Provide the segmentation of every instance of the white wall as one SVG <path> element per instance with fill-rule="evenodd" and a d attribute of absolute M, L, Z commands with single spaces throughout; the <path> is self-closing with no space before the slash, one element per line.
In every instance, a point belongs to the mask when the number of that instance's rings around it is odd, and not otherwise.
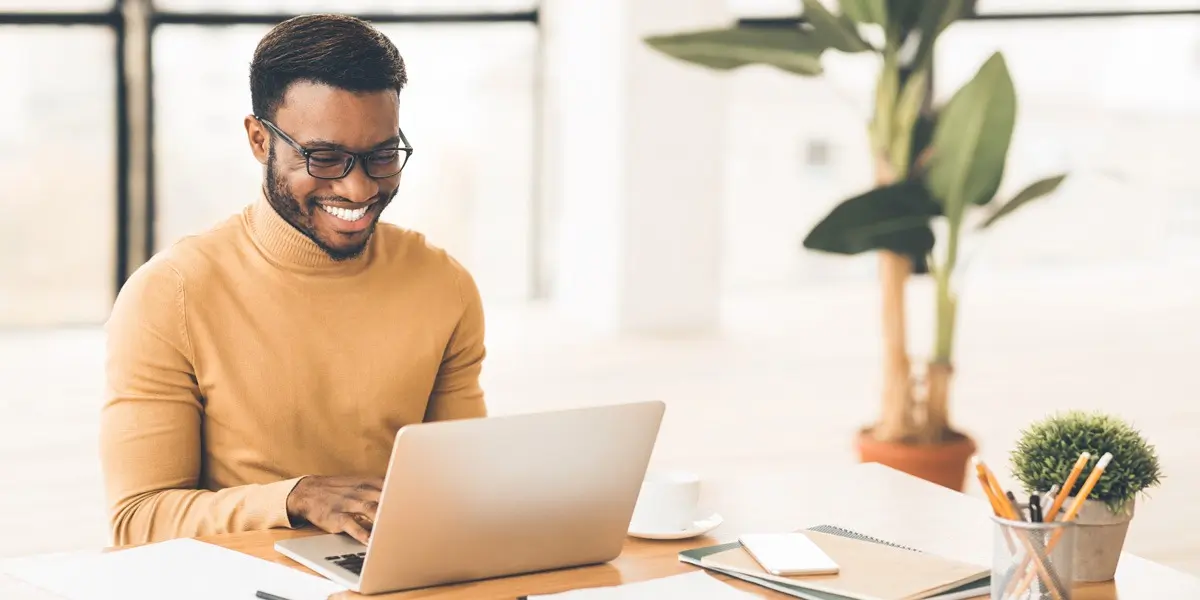
<path fill-rule="evenodd" d="M 543 3 L 545 168 L 543 197 L 553 215 L 550 251 L 554 253 L 552 296 L 560 311 L 584 325 L 604 331 L 646 333 L 705 333 L 717 328 L 720 275 L 720 207 L 724 194 L 724 147 L 728 86 L 701 69 L 683 66 L 649 49 L 641 41 L 647 35 L 726 22 L 729 17 L 723 0 L 695 1 L 683 12 L 670 0 L 627 0 L 604 2 L 553 0 Z"/>

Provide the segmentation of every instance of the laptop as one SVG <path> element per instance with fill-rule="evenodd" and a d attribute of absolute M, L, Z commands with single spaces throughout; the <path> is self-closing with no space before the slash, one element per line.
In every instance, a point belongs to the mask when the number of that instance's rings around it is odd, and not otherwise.
<path fill-rule="evenodd" d="M 276 551 L 359 594 L 383 593 L 608 562 L 620 555 L 665 409 L 663 402 L 653 401 L 416 424 L 402 427 L 396 435 L 369 545 L 365 546 L 343 533 L 325 534 L 276 542 Z"/>

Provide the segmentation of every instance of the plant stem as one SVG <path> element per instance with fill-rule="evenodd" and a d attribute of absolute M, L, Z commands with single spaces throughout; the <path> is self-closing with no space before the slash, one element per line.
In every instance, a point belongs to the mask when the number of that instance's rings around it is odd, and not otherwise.
<path fill-rule="evenodd" d="M 949 432 L 949 418 L 948 413 L 950 381 L 953 370 L 953 350 L 958 300 L 952 285 L 957 261 L 961 216 L 956 210 L 948 216 L 947 252 L 944 263 L 935 269 L 936 295 L 936 330 L 934 351 L 928 366 L 928 386 L 925 401 L 925 417 L 922 440 L 935 443 Z"/>
<path fill-rule="evenodd" d="M 914 412 L 915 404 L 911 382 L 911 367 L 907 349 L 904 300 L 905 285 L 911 271 L 911 261 L 905 256 L 888 251 L 880 251 L 880 269 L 884 355 L 883 405 L 880 419 L 873 433 L 876 438 L 885 441 L 911 440 L 917 431 Z"/>
<path fill-rule="evenodd" d="M 951 214 L 948 219 L 949 225 L 946 260 L 936 271 L 936 307 L 937 311 L 935 345 L 932 361 L 936 363 L 953 364 L 953 347 L 957 310 L 957 297 L 953 289 L 952 282 L 956 265 L 959 235 L 959 218 Z"/>
<path fill-rule="evenodd" d="M 917 433 L 914 412 L 915 404 L 911 382 L 911 368 L 907 348 L 905 302 L 906 284 L 913 267 L 907 256 L 884 250 L 880 254 L 879 270 L 882 308 L 882 334 L 884 346 L 883 403 L 880 419 L 873 429 L 872 436 L 882 441 L 910 440 Z M 880 153 L 876 161 L 876 185 L 888 185 L 896 180 L 896 175 L 886 158 L 886 154 Z"/>

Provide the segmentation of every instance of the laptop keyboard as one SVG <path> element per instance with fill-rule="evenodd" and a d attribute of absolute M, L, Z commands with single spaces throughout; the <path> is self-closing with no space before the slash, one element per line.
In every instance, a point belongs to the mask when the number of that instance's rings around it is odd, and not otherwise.
<path fill-rule="evenodd" d="M 326 556 L 326 560 L 352 572 L 357 575 L 361 575 L 361 572 L 365 558 L 366 552 L 354 554 Z"/>

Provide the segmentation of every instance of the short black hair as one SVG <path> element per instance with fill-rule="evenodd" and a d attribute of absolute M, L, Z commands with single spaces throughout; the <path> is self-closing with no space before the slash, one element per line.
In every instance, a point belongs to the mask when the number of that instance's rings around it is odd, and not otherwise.
<path fill-rule="evenodd" d="M 255 50 L 250 69 L 250 82 L 252 109 L 257 117 L 269 119 L 273 117 L 290 85 L 298 81 L 317 83 L 355 92 L 372 92 L 393 89 L 398 93 L 408 83 L 404 61 L 394 44 L 380 31 L 365 21 L 350 16 L 331 14 L 314 14 L 293 17 L 277 25 L 264 36 Z"/>

